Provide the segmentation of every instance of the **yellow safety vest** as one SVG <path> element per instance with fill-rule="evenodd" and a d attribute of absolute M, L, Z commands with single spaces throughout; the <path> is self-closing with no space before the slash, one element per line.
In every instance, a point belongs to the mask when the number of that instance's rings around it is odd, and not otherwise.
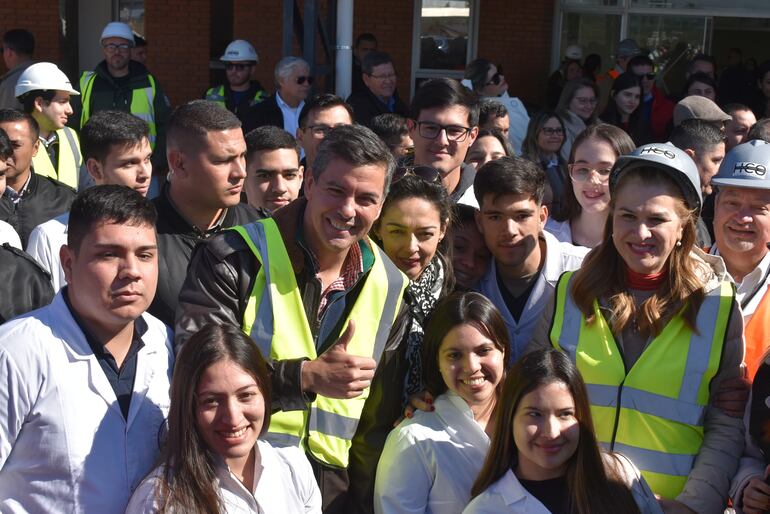
<path fill-rule="evenodd" d="M 224 107 L 226 107 L 225 89 L 224 85 L 220 85 L 220 86 L 207 90 L 205 97 L 206 100 L 218 103 Z M 258 90 L 250 102 L 251 106 L 258 104 L 265 99 L 265 92 L 262 90 Z"/>
<path fill-rule="evenodd" d="M 576 364 L 587 386 L 597 438 L 609 450 L 623 453 L 639 468 L 653 491 L 664 498 L 673 499 L 682 491 L 703 441 L 705 412 L 709 399 L 709 384 L 718 371 L 728 323 L 733 303 L 734 291 L 731 284 L 724 282 L 706 295 L 696 317 L 697 334 L 688 328 L 680 313 L 669 321 L 660 334 L 653 339 L 627 374 L 622 355 L 596 300 L 594 300 L 594 321 L 589 325 L 572 299 L 571 288 L 573 271 L 562 275 L 557 286 L 555 314 L 550 336 L 553 346 L 567 353 Z"/>
<path fill-rule="evenodd" d="M 316 359 L 317 351 L 290 259 L 277 226 L 273 219 L 265 219 L 243 226 L 233 227 L 246 241 L 261 265 L 244 314 L 242 328 L 256 343 L 264 355 L 273 360 L 306 358 Z M 369 391 L 368 387 L 361 396 L 353 399 L 334 399 L 318 395 L 307 410 L 277 412 L 272 415 L 267 438 L 272 443 L 281 446 L 303 445 L 316 459 L 330 466 L 347 468 L 350 448 Z M 389 259 L 381 255 L 376 245 L 368 241 L 376 259 L 342 329 L 346 328 L 351 319 L 355 320 L 355 332 L 347 348 L 351 354 L 370 357 L 379 360 L 399 308 L 408 281 Z"/>
<path fill-rule="evenodd" d="M 77 134 L 74 130 L 68 127 L 65 127 L 56 131 L 59 143 L 58 158 L 57 166 L 54 166 L 48 153 L 41 143 L 40 147 L 36 155 L 32 159 L 32 165 L 34 172 L 40 175 L 52 178 L 69 186 L 75 189 L 78 189 L 79 174 L 82 163 L 82 157 L 79 147 L 79 142 Z"/>
<path fill-rule="evenodd" d="M 155 121 L 154 100 L 156 93 L 156 85 L 154 77 L 150 74 L 146 74 L 151 87 L 136 89 L 132 90 L 132 99 L 130 107 L 130 113 L 146 122 L 149 128 L 149 139 L 152 149 L 155 149 L 157 134 L 157 129 Z M 82 128 L 90 117 L 90 99 L 96 74 L 92 71 L 85 71 L 80 78 L 80 89 L 82 101 L 82 108 L 80 126 Z"/>

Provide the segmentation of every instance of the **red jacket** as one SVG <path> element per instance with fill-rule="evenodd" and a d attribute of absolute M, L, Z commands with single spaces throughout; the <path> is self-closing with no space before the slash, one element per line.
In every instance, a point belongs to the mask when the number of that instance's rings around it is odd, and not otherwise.
<path fill-rule="evenodd" d="M 652 92 L 653 97 L 650 118 L 651 130 L 656 142 L 665 142 L 668 138 L 669 125 L 673 117 L 673 113 L 675 104 L 653 85 Z"/>

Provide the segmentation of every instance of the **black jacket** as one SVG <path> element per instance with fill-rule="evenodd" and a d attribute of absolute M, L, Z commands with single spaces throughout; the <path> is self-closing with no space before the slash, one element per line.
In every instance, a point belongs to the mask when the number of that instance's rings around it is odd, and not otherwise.
<path fill-rule="evenodd" d="M 348 97 L 347 102 L 353 108 L 354 114 L 354 119 L 356 123 L 368 126 L 371 119 L 378 115 L 391 112 L 385 104 L 371 92 L 371 90 L 365 87 L 364 90 L 352 94 Z M 393 96 L 395 101 L 393 113 L 406 117 L 408 116 L 408 107 L 401 101 L 396 91 Z"/>
<path fill-rule="evenodd" d="M 283 114 L 277 103 L 275 93 L 273 95 L 253 107 L 249 115 L 249 127 L 254 128 L 265 126 L 275 126 L 283 129 L 284 125 Z"/>
<path fill-rule="evenodd" d="M 215 101 L 219 87 L 223 88 L 225 107 L 236 115 L 241 122 L 244 135 L 256 127 L 256 120 L 254 116 L 254 108 L 267 97 L 267 93 L 259 81 L 251 81 L 249 88 L 242 96 L 241 101 L 236 104 L 233 92 L 228 83 L 209 89 L 204 96 L 204 99 Z"/>
<path fill-rule="evenodd" d="M 264 212 L 260 212 L 245 204 L 239 204 L 228 209 L 222 222 L 219 226 L 205 233 L 190 225 L 175 209 L 169 198 L 169 184 L 166 184 L 158 197 L 152 200 L 158 213 L 157 229 L 158 239 L 158 267 L 159 275 L 156 295 L 148 311 L 168 325 L 173 326 L 179 292 L 183 284 L 194 247 L 199 243 L 212 235 L 230 227 L 248 223 L 266 216 Z"/>
<path fill-rule="evenodd" d="M 38 225 L 68 211 L 76 195 L 75 190 L 51 178 L 42 176 L 32 172 L 30 181 L 20 200 L 15 204 L 5 193 L 0 199 L 0 220 L 5 221 L 11 225 L 20 236 L 23 248 L 26 248 L 31 231 Z"/>
<path fill-rule="evenodd" d="M 175 344 L 177 349 L 206 322 L 229 323 L 241 326 L 244 312 L 259 269 L 259 263 L 241 236 L 235 232 L 229 231 L 214 237 L 196 249 L 191 262 L 187 278 L 180 294 L 175 329 Z M 401 400 L 406 369 L 405 345 L 401 344 L 408 327 L 408 310 L 403 302 L 380 358 L 350 451 L 349 479 L 353 506 L 358 498 L 369 496 L 369 504 L 377 464 L 385 439 L 402 412 Z M 313 259 L 297 238 L 307 200 L 301 198 L 278 210 L 273 216 L 282 235 L 296 278 L 308 319 L 316 319 L 322 286 L 316 276 Z M 301 391 L 301 364 L 306 358 L 271 362 L 273 410 L 307 410 L 309 398 Z M 313 337 L 320 339 L 319 353 L 331 346 L 346 321 L 364 282 L 360 281 L 328 307 L 320 322 L 310 324 Z M 341 485 L 336 492 L 324 491 L 324 504 L 332 494 L 344 496 L 344 489 Z"/>
<path fill-rule="evenodd" d="M 0 246 L 0 324 L 12 318 L 49 304 L 54 296 L 50 275 L 30 256 L 26 253 L 6 243 Z"/>

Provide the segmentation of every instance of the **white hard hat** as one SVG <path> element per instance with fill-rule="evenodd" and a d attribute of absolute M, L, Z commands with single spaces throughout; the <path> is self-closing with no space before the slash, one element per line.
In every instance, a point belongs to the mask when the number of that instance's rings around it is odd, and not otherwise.
<path fill-rule="evenodd" d="M 42 90 L 49 90 L 64 91 L 74 95 L 81 94 L 73 88 L 69 79 L 55 64 L 48 62 L 40 62 L 30 66 L 23 71 L 18 80 L 15 87 L 15 96 L 20 97 L 31 91 Z"/>
<path fill-rule="evenodd" d="M 259 59 L 254 47 L 247 41 L 239 39 L 233 41 L 226 47 L 225 51 L 220 60 L 225 62 L 242 61 L 248 61 L 259 62 Z"/>
<path fill-rule="evenodd" d="M 581 46 L 574 44 L 568 46 L 565 51 L 565 58 L 573 60 L 581 60 L 583 56 L 583 50 Z"/>
<path fill-rule="evenodd" d="M 133 45 L 135 42 L 131 27 L 125 23 L 121 22 L 110 22 L 105 27 L 102 32 L 100 41 L 112 37 L 122 38 L 128 41 Z"/>

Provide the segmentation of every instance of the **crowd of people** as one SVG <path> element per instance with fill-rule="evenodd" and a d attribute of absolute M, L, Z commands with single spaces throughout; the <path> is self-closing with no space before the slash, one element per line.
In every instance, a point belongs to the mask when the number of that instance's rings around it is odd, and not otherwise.
<path fill-rule="evenodd" d="M 481 57 L 468 64 L 463 81 L 439 77 L 422 82 L 408 103 L 398 97 L 394 64 L 371 33 L 356 38 L 353 92 L 347 100 L 328 93 L 313 94 L 310 65 L 297 56 L 278 61 L 272 95 L 251 78 L 259 56 L 245 40 L 232 41 L 221 56 L 227 80 L 174 109 L 142 61 L 148 46 L 127 24 L 111 22 L 100 36 L 105 59 L 74 86 L 55 63 L 34 62 L 34 37 L 22 28 L 3 34 L 3 56 L 9 68 L 0 88 L 0 512 L 171 513 L 684 513 L 770 513 L 770 122 L 762 75 L 756 89 L 735 87 L 736 68 L 724 71 L 734 81 L 717 80 L 713 58 L 694 56 L 681 97 L 671 98 L 657 89 L 654 62 L 632 39 L 619 42 L 615 64 L 606 73 L 574 44 L 548 82 L 546 105 L 535 110 L 511 95 L 501 67 Z"/>

